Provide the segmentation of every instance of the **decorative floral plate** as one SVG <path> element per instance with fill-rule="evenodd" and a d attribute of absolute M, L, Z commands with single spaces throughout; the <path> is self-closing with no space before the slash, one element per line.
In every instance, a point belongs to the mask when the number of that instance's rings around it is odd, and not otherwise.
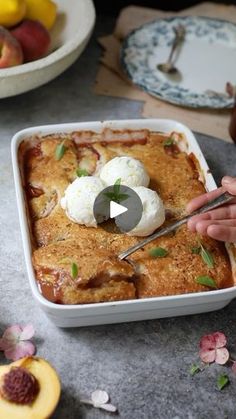
<path fill-rule="evenodd" d="M 158 20 L 148 23 L 130 33 L 123 43 L 121 54 L 121 63 L 128 76 L 134 83 L 153 96 L 168 102 L 190 107 L 223 108 L 233 107 L 233 100 L 225 91 L 227 81 L 236 84 L 236 25 L 226 21 L 201 17 L 188 17 L 177 17 Z M 185 39 L 176 57 L 175 64 L 179 71 L 175 74 L 165 74 L 157 69 L 157 64 L 166 62 L 174 39 L 174 28 L 180 24 L 185 26 L 186 32 Z"/>

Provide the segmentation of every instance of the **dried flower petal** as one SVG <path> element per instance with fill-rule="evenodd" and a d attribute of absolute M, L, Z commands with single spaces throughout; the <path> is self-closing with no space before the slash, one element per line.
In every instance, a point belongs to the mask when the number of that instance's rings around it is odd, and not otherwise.
<path fill-rule="evenodd" d="M 216 349 L 216 351 L 215 362 L 220 365 L 224 365 L 228 360 L 229 358 L 229 353 L 227 349 L 225 348 L 218 348 L 220 349 Z"/>
<path fill-rule="evenodd" d="M 80 403 L 81 403 L 94 406 L 94 404 L 93 404 L 92 400 L 86 399 L 80 399 Z"/>
<path fill-rule="evenodd" d="M 218 364 L 223 365 L 228 361 L 229 357 L 229 353 L 225 346 L 227 344 L 227 340 L 225 335 L 223 333 L 219 332 L 215 332 L 214 334 L 208 335 L 203 336 L 200 341 L 200 350 L 199 355 L 202 361 L 206 363 L 211 363 L 215 361 Z"/>
<path fill-rule="evenodd" d="M 0 351 L 5 351 L 8 347 L 9 349 L 9 342 L 7 341 L 2 338 L 0 340 Z"/>
<path fill-rule="evenodd" d="M 20 338 L 22 340 L 29 340 L 34 336 L 35 332 L 34 328 L 32 324 L 29 324 L 24 327 L 23 328 Z"/>
<path fill-rule="evenodd" d="M 113 405 L 109 403 L 109 396 L 107 392 L 100 390 L 96 390 L 92 393 L 91 398 L 91 400 L 87 399 L 88 398 L 82 399 L 80 399 L 80 402 L 89 405 L 91 405 L 96 408 L 102 409 L 109 412 L 113 412 L 113 413 L 117 411 L 117 408 Z"/>
<path fill-rule="evenodd" d="M 33 343 L 29 339 L 33 337 L 34 333 L 34 329 L 32 325 L 29 324 L 22 328 L 20 325 L 15 325 L 11 326 L 5 330 L 3 336 L 0 340 L 0 350 L 4 351 L 4 353 L 7 359 L 15 361 L 26 356 L 32 356 L 35 352 L 35 347 Z"/>
<path fill-rule="evenodd" d="M 16 341 L 14 340 L 18 339 L 22 332 L 22 329 L 20 325 L 15 325 L 8 327 L 4 332 L 1 341 Z"/>
<path fill-rule="evenodd" d="M 110 412 L 114 412 L 114 414 L 117 410 L 117 408 L 113 405 L 109 403 L 105 404 L 103 404 L 98 407 L 100 408 Z"/>
<path fill-rule="evenodd" d="M 200 341 L 200 348 L 203 349 L 207 349 L 220 348 L 224 347 L 227 343 L 227 340 L 225 335 L 221 332 L 215 332 L 214 334 L 208 335 L 203 336 Z"/>
<path fill-rule="evenodd" d="M 216 332 L 211 336 L 213 336 L 215 340 L 216 348 L 220 348 L 224 347 L 227 343 L 227 340 L 225 335 L 221 332 Z"/>
<path fill-rule="evenodd" d="M 200 349 L 199 355 L 201 359 L 204 363 L 210 363 L 214 362 L 216 357 L 216 353 L 215 349 L 202 349 L 201 351 Z"/>
<path fill-rule="evenodd" d="M 234 361 L 232 365 L 232 370 L 236 375 L 236 361 Z"/>
<path fill-rule="evenodd" d="M 211 335 L 206 335 L 201 338 L 200 343 L 200 348 L 206 350 L 216 349 L 215 348 L 215 340 L 213 336 L 213 334 Z"/>
<path fill-rule="evenodd" d="M 34 355 L 35 351 L 35 347 L 32 342 L 28 341 L 22 341 L 17 344 L 11 347 L 10 347 L 4 351 L 5 357 L 10 360 L 16 361 L 20 359 L 25 357 Z"/>
<path fill-rule="evenodd" d="M 109 394 L 108 396 L 107 392 L 100 390 L 96 390 L 92 393 L 91 397 L 92 401 L 93 402 L 95 407 L 97 407 L 101 405 L 106 404 L 109 400 Z"/>

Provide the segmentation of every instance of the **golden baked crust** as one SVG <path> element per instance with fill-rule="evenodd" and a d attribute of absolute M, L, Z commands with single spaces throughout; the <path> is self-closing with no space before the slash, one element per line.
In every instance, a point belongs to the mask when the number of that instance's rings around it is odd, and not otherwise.
<path fill-rule="evenodd" d="M 46 293 L 48 298 L 56 302 L 62 302 L 65 304 L 72 304 L 116 300 L 130 299 L 135 298 L 135 288 L 133 283 L 129 280 L 134 278 L 135 273 L 131 265 L 126 262 L 118 260 L 111 251 L 105 249 L 101 246 L 95 246 L 95 242 L 81 238 L 77 242 L 73 240 L 60 241 L 37 249 L 33 255 L 33 262 L 37 278 L 39 279 L 42 290 Z M 74 262 L 78 268 L 78 274 L 76 278 L 71 278 L 71 267 Z"/>
<path fill-rule="evenodd" d="M 35 247 L 33 254 L 33 263 L 40 288 L 45 297 L 55 302 L 65 304 L 76 304 L 150 297 L 165 295 L 171 295 L 210 290 L 195 281 L 198 276 L 209 276 L 215 280 L 218 288 L 224 288 L 233 285 L 232 271 L 224 245 L 211 239 L 201 237 L 189 232 L 185 225 L 175 233 L 158 239 L 129 257 L 129 261 L 120 261 L 114 256 L 141 239 L 118 233 L 114 222 L 108 222 L 105 228 L 88 228 L 72 222 L 67 218 L 60 205 L 60 200 L 66 188 L 76 177 L 76 167 L 84 168 L 91 174 L 98 172 L 100 167 L 113 157 L 127 155 L 134 157 L 142 161 L 151 179 L 149 187 L 159 193 L 165 204 L 167 219 L 166 223 L 183 215 L 188 201 L 205 191 L 204 185 L 200 181 L 195 159 L 180 150 L 177 145 L 181 138 L 177 133 L 171 135 L 176 139 L 174 144 L 165 147 L 166 135 L 145 130 L 137 131 L 114 131 L 106 130 L 101 134 L 90 132 L 75 132 L 70 135 L 50 136 L 33 140 L 34 147 L 28 145 L 33 143 L 29 141 L 23 142 L 19 150 L 21 161 L 23 158 L 23 178 L 31 221 L 32 241 Z M 214 258 L 214 267 L 210 269 L 198 254 L 193 254 L 191 249 L 199 245 L 199 241 L 210 251 Z M 152 258 L 148 251 L 154 247 L 163 247 L 169 252 L 165 258 Z M 55 160 L 55 149 L 63 140 L 66 150 L 60 161 Z M 74 262 L 78 267 L 78 278 L 72 279 L 71 267 Z"/>
<path fill-rule="evenodd" d="M 182 226 L 175 235 L 169 235 L 160 239 L 148 245 L 142 255 L 134 254 L 131 257 L 138 266 L 139 271 L 143 273 L 137 283 L 137 294 L 139 298 L 151 297 L 154 295 L 172 295 L 193 292 L 205 291 L 206 287 L 199 285 L 196 281 L 196 277 L 201 276 L 208 276 L 214 279 L 218 289 L 232 286 L 232 273 L 227 254 L 224 245 L 209 238 L 201 238 L 201 242 L 210 252 L 214 259 L 214 268 L 209 268 L 199 254 L 193 254 L 191 249 L 198 247 L 198 239 L 195 234 L 189 232 L 186 226 Z M 161 247 L 168 250 L 168 255 L 164 258 L 153 259 L 148 255 L 148 251 L 154 246 Z"/>

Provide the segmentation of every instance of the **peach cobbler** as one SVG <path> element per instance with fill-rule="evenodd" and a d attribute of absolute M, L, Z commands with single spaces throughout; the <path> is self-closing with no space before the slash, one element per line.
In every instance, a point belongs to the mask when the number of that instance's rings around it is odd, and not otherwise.
<path fill-rule="evenodd" d="M 157 193 L 164 205 L 165 223 L 169 223 L 184 215 L 186 204 L 193 198 L 205 192 L 204 183 L 199 180 L 199 168 L 196 158 L 183 151 L 180 146 L 183 136 L 176 133 L 166 134 L 144 130 L 133 131 L 129 130 L 117 131 L 106 129 L 101 134 L 88 131 L 80 131 L 69 134 L 58 134 L 27 139 L 22 142 L 19 149 L 19 157 L 25 193 L 32 243 L 32 259 L 38 286 L 42 294 L 50 301 L 61 304 L 80 304 L 146 298 L 204 291 L 209 291 L 214 288 L 225 288 L 233 285 L 231 266 L 224 245 L 207 237 L 201 237 L 188 231 L 186 226 L 182 226 L 176 232 L 157 239 L 130 256 L 127 260 L 119 261 L 117 254 L 140 241 L 140 237 L 121 233 L 112 219 L 105 222 L 105 227 L 101 224 L 90 226 L 78 223 L 66 215 L 64 198 L 67 189 L 77 178 L 102 174 L 105 182 L 107 174 L 102 169 L 112 159 L 125 156 L 139 161 L 146 170 L 142 175 L 143 189 L 149 183 L 149 189 Z M 88 191 L 88 200 L 92 194 Z M 79 215 L 80 208 L 76 208 Z"/>

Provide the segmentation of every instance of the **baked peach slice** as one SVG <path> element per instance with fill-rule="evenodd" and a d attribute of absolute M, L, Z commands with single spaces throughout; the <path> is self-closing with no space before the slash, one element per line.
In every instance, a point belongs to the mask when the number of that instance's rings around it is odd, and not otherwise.
<path fill-rule="evenodd" d="M 58 403 L 60 396 L 61 388 L 60 381 L 56 372 L 50 364 L 43 359 L 35 357 L 26 357 L 5 366 L 0 366 L 0 418 L 9 419 L 45 419 L 50 418 Z"/>

